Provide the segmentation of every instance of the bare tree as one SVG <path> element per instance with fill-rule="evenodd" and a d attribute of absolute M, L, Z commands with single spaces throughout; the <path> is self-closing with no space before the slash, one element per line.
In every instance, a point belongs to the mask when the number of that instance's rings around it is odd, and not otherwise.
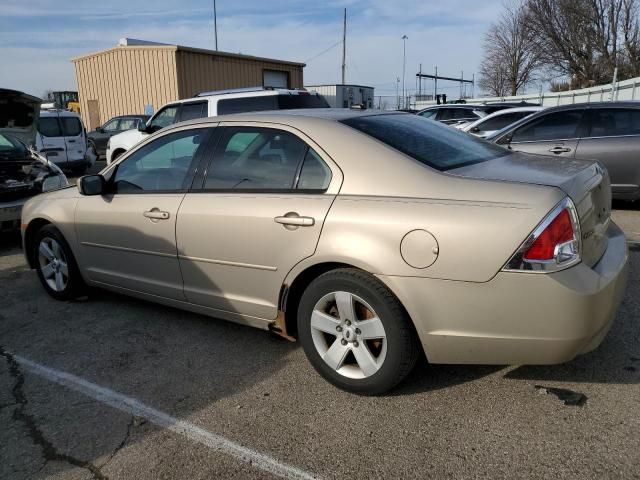
<path fill-rule="evenodd" d="M 527 24 L 527 9 L 522 2 L 505 3 L 505 10 L 496 23 L 492 24 L 485 36 L 483 61 L 480 70 L 480 86 L 489 93 L 498 96 L 515 95 L 535 79 L 535 73 L 540 63 L 539 58 L 539 52 L 531 38 L 531 32 Z"/>
<path fill-rule="evenodd" d="M 526 0 L 526 7 L 528 12 L 527 23 L 533 34 L 532 38 L 543 64 L 552 72 L 568 76 L 570 80 L 568 84 L 570 88 L 584 87 L 605 83 L 611 80 L 615 68 L 619 67 L 620 79 L 628 78 L 637 74 L 640 67 L 638 63 L 640 52 L 640 38 L 638 27 L 638 0 Z"/>

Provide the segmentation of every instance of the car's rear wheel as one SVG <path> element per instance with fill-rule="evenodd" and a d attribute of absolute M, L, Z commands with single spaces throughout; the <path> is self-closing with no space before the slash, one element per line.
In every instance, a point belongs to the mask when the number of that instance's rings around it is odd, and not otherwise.
<path fill-rule="evenodd" d="M 45 225 L 37 232 L 33 246 L 33 257 L 36 261 L 36 271 L 41 282 L 46 291 L 53 297 L 59 300 L 71 300 L 84 295 L 86 287 L 81 276 L 71 249 L 59 230 L 52 225 Z"/>
<path fill-rule="evenodd" d="M 420 346 L 409 318 L 399 301 L 378 279 L 364 272 L 353 269 L 340 269 L 323 274 L 311 283 L 302 296 L 298 313 L 298 330 L 301 343 L 310 362 L 323 377 L 339 388 L 356 393 L 371 395 L 383 393 L 398 384 L 413 369 L 420 352 Z"/>

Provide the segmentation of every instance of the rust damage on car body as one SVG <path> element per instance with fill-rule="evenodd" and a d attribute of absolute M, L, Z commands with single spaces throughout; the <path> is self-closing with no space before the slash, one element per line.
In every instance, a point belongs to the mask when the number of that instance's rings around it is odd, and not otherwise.
<path fill-rule="evenodd" d="M 288 334 L 285 315 L 287 297 L 289 290 L 288 284 L 284 284 L 280 291 L 278 305 L 278 313 L 275 321 L 269 324 L 269 330 L 279 336 L 291 342 L 296 342 L 296 339 Z"/>

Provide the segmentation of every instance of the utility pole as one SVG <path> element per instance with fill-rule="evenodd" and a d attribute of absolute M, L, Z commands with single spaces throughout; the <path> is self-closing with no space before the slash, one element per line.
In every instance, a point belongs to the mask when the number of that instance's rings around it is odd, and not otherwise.
<path fill-rule="evenodd" d="M 418 77 L 418 94 L 420 99 L 423 99 L 421 98 L 422 94 L 421 87 L 421 84 L 422 76 Z M 419 73 L 421 76 L 422 72 L 422 65 L 420 62 L 419 69 Z"/>
<path fill-rule="evenodd" d="M 460 90 L 460 99 L 463 99 L 464 97 L 463 89 L 464 85 L 464 73 L 465 72 L 461 71 L 461 75 Z"/>
<path fill-rule="evenodd" d="M 618 67 L 616 66 L 614 70 L 611 88 L 611 92 L 610 101 L 615 101 L 616 91 L 617 76 L 618 72 Z"/>
<path fill-rule="evenodd" d="M 218 49 L 218 44 L 217 25 L 217 15 L 216 4 L 216 0 L 213 0 L 214 20 L 214 28 L 215 48 L 216 52 Z"/>
<path fill-rule="evenodd" d="M 343 40 L 342 69 L 342 84 L 344 85 L 346 82 L 346 14 L 347 10 L 348 9 L 344 8 L 343 29 Z"/>
<path fill-rule="evenodd" d="M 406 40 L 409 38 L 405 35 L 402 36 L 403 44 L 403 64 L 402 85 L 402 90 L 403 98 L 402 103 L 404 109 L 406 103 L 405 88 L 405 81 L 406 59 Z"/>
<path fill-rule="evenodd" d="M 397 106 L 398 111 L 400 109 L 400 105 L 399 88 L 400 79 L 401 78 L 397 77 L 396 84 L 396 88 Z"/>
<path fill-rule="evenodd" d="M 439 67 L 435 66 L 434 86 L 434 96 L 433 100 L 435 101 L 437 98 L 437 88 L 438 72 L 438 68 Z"/>

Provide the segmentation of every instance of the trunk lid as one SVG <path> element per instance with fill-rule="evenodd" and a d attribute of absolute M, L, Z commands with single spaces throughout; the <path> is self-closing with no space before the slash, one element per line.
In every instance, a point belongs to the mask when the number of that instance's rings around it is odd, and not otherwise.
<path fill-rule="evenodd" d="M 601 258 L 607 246 L 606 232 L 609 225 L 611 212 L 611 189 L 609 176 L 605 168 L 596 161 L 588 161 L 562 157 L 553 157 L 515 153 L 488 161 L 448 171 L 447 173 L 463 177 L 550 186 L 560 188 L 571 198 L 577 209 L 580 220 L 582 243 L 582 261 L 591 267 Z"/>

